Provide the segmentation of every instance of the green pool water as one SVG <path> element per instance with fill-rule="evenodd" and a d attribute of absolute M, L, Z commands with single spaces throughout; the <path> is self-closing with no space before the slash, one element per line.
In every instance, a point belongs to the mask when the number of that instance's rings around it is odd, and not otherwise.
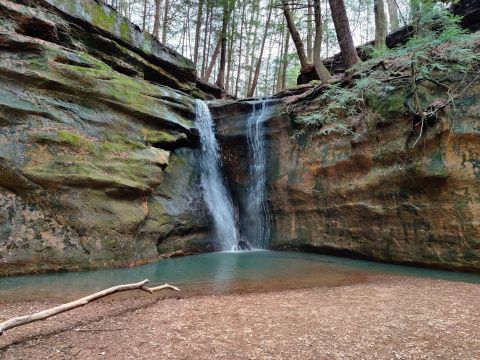
<path fill-rule="evenodd" d="M 162 296 L 187 296 L 203 294 L 233 293 L 259 291 L 275 291 L 287 289 L 343 285 L 369 281 L 381 274 L 393 274 L 476 283 L 480 283 L 480 275 L 433 270 L 393 265 L 314 254 L 266 251 L 250 251 L 246 252 L 222 252 L 167 259 L 150 264 L 131 268 L 102 270 L 73 273 L 58 273 L 0 278 L 0 300 L 17 300 L 37 298 L 57 298 L 68 299 L 91 293 L 114 285 L 140 281 L 148 278 L 152 285 L 168 282 L 182 288 L 181 293 L 161 292 Z M 144 296 L 143 292 L 138 292 L 127 296 Z"/>

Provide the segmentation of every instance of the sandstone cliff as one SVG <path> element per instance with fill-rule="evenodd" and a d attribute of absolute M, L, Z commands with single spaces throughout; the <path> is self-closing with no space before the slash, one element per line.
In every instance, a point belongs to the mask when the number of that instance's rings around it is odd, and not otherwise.
<path fill-rule="evenodd" d="M 292 141 L 293 129 L 302 116 L 311 116 L 323 101 L 308 100 L 293 115 L 292 123 L 285 118 L 275 118 L 271 125 L 274 130 L 272 145 L 271 204 L 274 222 L 274 231 L 271 244 L 273 248 L 294 248 L 362 256 L 382 261 L 417 264 L 480 271 L 480 174 L 478 165 L 480 152 L 480 84 L 477 67 L 468 75 L 456 73 L 451 66 L 451 91 L 456 93 L 456 99 L 436 114 L 424 127 L 421 136 L 419 120 L 412 116 L 405 105 L 408 86 L 390 86 L 386 94 L 365 94 L 365 107 L 361 113 L 348 117 L 348 108 L 339 116 L 346 118 L 347 132 L 335 128 L 335 124 L 325 125 L 317 132 L 302 132 Z M 446 89 L 432 82 L 425 81 L 421 84 L 424 106 L 449 99 Z"/>
<path fill-rule="evenodd" d="M 443 45 L 434 51 L 449 64 L 434 76 L 446 84 L 419 78 L 418 83 L 424 108 L 439 107 L 434 116 L 427 119 L 423 127 L 405 103 L 409 96 L 409 69 L 399 64 L 402 59 L 364 65 L 370 82 L 376 76 L 381 79 L 374 87 L 340 105 L 331 105 L 353 88 L 363 87 L 364 76 L 354 72 L 353 78 L 346 78 L 328 94 L 322 86 L 301 89 L 308 92 L 294 98 L 289 91 L 283 95 L 283 104 L 274 106 L 268 125 L 269 150 L 269 199 L 272 222 L 271 249 L 294 249 L 361 257 L 384 261 L 473 271 L 480 272 L 480 84 L 478 61 L 480 48 L 479 33 L 467 36 L 464 57 L 471 56 L 466 69 L 461 70 L 452 59 L 446 60 L 449 46 Z M 246 165 L 248 150 L 244 145 L 241 116 L 247 117 L 251 107 L 241 103 L 231 103 L 214 110 L 222 139 L 224 159 L 240 210 L 249 181 Z M 323 121 L 329 108 L 335 121 Z M 225 116 L 223 109 L 239 114 Z"/>
<path fill-rule="evenodd" d="M 204 240 L 209 224 L 197 185 L 196 145 L 198 141 L 194 123 L 194 97 L 211 98 L 214 90 L 198 82 L 191 62 L 162 45 L 117 14 L 114 10 L 94 0 L 48 0 L 14 1 L 0 0 L 0 275 L 56 270 L 73 270 L 109 266 L 130 265 L 158 258 L 161 254 L 180 249 L 187 251 L 206 247 Z"/>

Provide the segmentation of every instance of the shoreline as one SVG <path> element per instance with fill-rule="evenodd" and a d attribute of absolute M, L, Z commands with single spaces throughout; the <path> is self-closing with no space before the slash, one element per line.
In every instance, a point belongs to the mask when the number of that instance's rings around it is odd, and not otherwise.
<path fill-rule="evenodd" d="M 281 291 L 238 294 L 204 295 L 182 298 L 158 298 L 146 296 L 123 299 L 107 298 L 53 318 L 11 330 L 0 337 L 0 358 L 5 359 L 32 358 L 67 359 L 73 358 L 92 359 L 237 359 L 385 359 L 394 358 L 411 359 L 426 358 L 465 359 L 480 358 L 480 322 L 480 285 L 476 284 L 393 275 L 379 275 L 369 281 L 347 285 Z M 44 309 L 56 303 L 51 301 L 27 301 L 0 301 L 0 320 Z"/>

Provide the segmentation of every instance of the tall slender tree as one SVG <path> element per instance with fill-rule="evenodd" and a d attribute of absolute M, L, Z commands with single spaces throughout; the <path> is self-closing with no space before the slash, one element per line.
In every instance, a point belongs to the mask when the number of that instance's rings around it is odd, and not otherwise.
<path fill-rule="evenodd" d="M 160 40 L 159 33 L 161 18 L 161 14 L 162 0 L 155 0 L 155 13 L 154 20 L 153 35 L 156 39 Z"/>
<path fill-rule="evenodd" d="M 283 10 L 287 25 L 295 45 L 295 46 L 300 63 L 301 68 L 301 72 L 307 72 L 309 68 L 304 46 L 299 32 L 295 24 L 289 5 L 288 0 L 283 0 Z"/>
<path fill-rule="evenodd" d="M 348 68 L 360 61 L 355 48 L 354 45 L 351 33 L 345 5 L 343 0 L 329 0 L 332 18 L 337 36 L 338 41 L 343 59 L 346 67 Z"/>
<path fill-rule="evenodd" d="M 147 12 L 148 4 L 148 0 L 143 0 L 143 8 L 142 25 L 142 31 L 144 31 L 146 30 Z"/>
<path fill-rule="evenodd" d="M 193 62 L 197 67 L 198 63 L 198 58 L 200 41 L 201 31 L 201 27 L 203 12 L 203 8 L 204 0 L 199 0 L 197 12 L 197 16 L 195 32 L 194 56 Z"/>
<path fill-rule="evenodd" d="M 162 43 L 165 44 L 167 40 L 168 21 L 168 15 L 169 17 L 168 11 L 169 13 L 170 0 L 165 0 L 164 16 L 163 20 L 162 33 Z"/>
<path fill-rule="evenodd" d="M 253 38 L 251 42 L 249 58 L 248 73 L 248 77 L 247 81 L 245 85 L 245 95 L 248 96 L 248 91 L 251 87 L 253 76 L 253 72 L 255 61 L 255 56 L 258 44 L 257 45 L 258 30 L 260 11 L 260 4 L 253 1 L 252 3 L 254 10 L 254 20 L 252 23 L 251 32 L 253 32 Z"/>
<path fill-rule="evenodd" d="M 235 40 L 235 31 L 237 24 L 237 20 L 235 15 L 236 11 L 235 5 L 233 8 L 232 19 L 230 22 L 230 30 L 229 30 L 227 38 L 228 42 L 227 55 L 228 53 L 227 60 L 227 65 L 225 85 L 225 91 L 228 93 L 230 85 L 230 78 L 232 66 L 233 52 L 233 44 Z"/>
<path fill-rule="evenodd" d="M 254 76 L 252 82 L 252 84 L 248 92 L 248 97 L 250 97 L 254 95 L 257 84 L 260 71 L 260 67 L 262 62 L 262 58 L 264 50 L 265 43 L 269 29 L 271 16 L 273 7 L 272 4 L 269 4 L 268 9 L 268 13 L 267 18 L 265 23 L 264 32 L 261 45 L 260 48 L 260 53 L 257 59 L 257 61 Z"/>
<path fill-rule="evenodd" d="M 391 32 L 396 31 L 399 27 L 399 21 L 398 10 L 396 0 L 387 0 L 387 4 L 389 17 L 390 29 Z"/>
<path fill-rule="evenodd" d="M 207 8 L 206 15 L 207 13 L 204 34 L 204 41 L 203 48 L 202 63 L 201 76 L 204 81 L 206 79 L 207 61 L 209 54 L 210 45 L 212 29 L 212 24 L 213 8 L 207 0 Z"/>
<path fill-rule="evenodd" d="M 313 9 L 313 4 L 312 0 L 307 0 L 307 35 L 306 39 L 307 45 L 307 60 L 309 63 L 313 63 L 313 41 L 312 43 L 313 35 L 313 24 L 312 26 L 313 21 L 312 16 L 313 18 L 313 14 L 312 7 Z"/>
<path fill-rule="evenodd" d="M 384 5 L 384 0 L 374 0 L 375 27 L 375 48 L 381 50 L 386 47 L 386 19 Z"/>
<path fill-rule="evenodd" d="M 221 34 L 219 34 L 219 36 L 217 40 L 215 48 L 211 57 L 210 62 L 206 71 L 204 79 L 207 82 L 210 77 L 214 68 L 216 61 L 217 58 L 220 51 L 221 45 Z"/>
<path fill-rule="evenodd" d="M 321 7 L 320 0 L 313 0 L 314 11 L 315 27 L 315 34 L 313 56 L 314 60 L 314 64 L 316 72 L 319 78 L 323 82 L 327 82 L 331 80 L 331 76 L 329 72 L 324 65 L 321 59 L 321 48 L 323 33 L 322 24 Z"/>
<path fill-rule="evenodd" d="M 289 54 L 290 36 L 290 32 L 286 31 L 285 41 L 284 48 L 284 56 L 282 62 L 282 71 L 281 86 L 280 90 L 284 90 L 286 88 L 287 70 L 289 62 Z"/>
<path fill-rule="evenodd" d="M 238 58 L 238 64 L 237 73 L 235 81 L 235 94 L 236 98 L 238 96 L 239 88 L 239 83 L 242 60 L 243 41 L 244 37 L 245 18 L 247 5 L 247 1 L 244 1 L 243 4 L 241 20 L 240 36 L 240 40 Z"/>
<path fill-rule="evenodd" d="M 223 8 L 222 27 L 220 35 L 220 61 L 218 75 L 216 82 L 217 87 L 224 88 L 225 72 L 226 61 L 227 39 L 227 29 L 229 18 L 229 6 L 230 0 L 223 0 Z"/>

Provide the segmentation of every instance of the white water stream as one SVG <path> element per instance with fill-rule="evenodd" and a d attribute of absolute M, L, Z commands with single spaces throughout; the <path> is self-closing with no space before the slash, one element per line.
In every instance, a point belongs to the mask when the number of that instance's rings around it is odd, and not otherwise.
<path fill-rule="evenodd" d="M 262 100 L 261 105 L 261 109 L 257 110 L 254 103 L 252 112 L 247 121 L 247 137 L 249 148 L 249 173 L 250 183 L 248 189 L 248 204 L 247 211 L 248 225 L 246 229 L 246 234 L 248 241 L 252 248 L 261 249 L 267 249 L 270 235 L 270 224 L 269 211 L 267 201 L 267 154 L 265 130 L 265 121 L 268 119 L 269 111 L 266 105 L 266 101 Z"/>
<path fill-rule="evenodd" d="M 199 131 L 201 143 L 201 157 L 200 161 L 201 175 L 201 184 L 204 200 L 214 220 L 214 226 L 218 250 L 225 251 L 232 251 L 236 250 L 238 242 L 238 235 L 231 198 L 220 170 L 220 157 L 219 146 L 215 134 L 215 128 L 213 120 L 207 104 L 201 100 L 196 100 L 196 126 Z"/>

